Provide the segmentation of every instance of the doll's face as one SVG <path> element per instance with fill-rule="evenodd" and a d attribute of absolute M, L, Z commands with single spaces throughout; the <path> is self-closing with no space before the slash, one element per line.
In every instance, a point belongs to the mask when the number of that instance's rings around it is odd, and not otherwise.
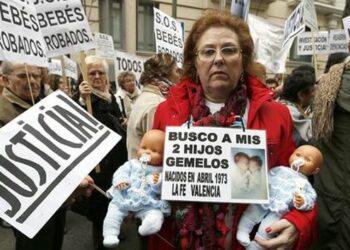
<path fill-rule="evenodd" d="M 300 161 L 300 167 L 299 171 L 307 176 L 315 174 L 319 172 L 323 159 L 321 152 L 315 147 L 308 145 L 305 145 L 298 147 L 289 158 L 289 162 L 290 166 L 297 161 Z"/>
<path fill-rule="evenodd" d="M 150 161 L 147 163 L 149 164 L 157 166 L 161 166 L 162 165 L 163 157 L 163 152 L 165 136 L 164 132 L 159 130 L 151 130 L 147 132 L 146 132 L 141 141 L 137 154 L 138 159 L 144 154 L 146 154 L 150 156 Z"/>

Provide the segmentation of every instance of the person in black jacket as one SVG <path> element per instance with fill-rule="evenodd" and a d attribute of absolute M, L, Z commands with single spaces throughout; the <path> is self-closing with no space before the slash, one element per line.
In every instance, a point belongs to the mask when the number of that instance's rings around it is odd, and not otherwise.
<path fill-rule="evenodd" d="M 90 173 L 91 176 L 94 180 L 95 184 L 104 190 L 107 190 L 111 184 L 113 174 L 119 166 L 123 164 L 127 159 L 127 153 L 125 137 L 125 132 L 120 124 L 121 112 L 116 102 L 114 95 L 110 93 L 110 88 L 107 76 L 108 70 L 108 63 L 97 56 L 87 56 L 85 61 L 87 66 L 88 81 L 82 81 L 79 86 L 79 92 L 73 97 L 81 105 L 87 109 L 87 98 L 91 96 L 92 115 L 102 123 L 122 136 L 122 138 L 112 150 L 106 155 L 97 168 Z M 87 202 L 86 215 L 88 219 L 92 221 L 93 227 L 94 250 L 105 249 L 102 243 L 103 239 L 102 234 L 102 229 L 103 221 L 107 211 L 109 200 L 94 189 Z"/>

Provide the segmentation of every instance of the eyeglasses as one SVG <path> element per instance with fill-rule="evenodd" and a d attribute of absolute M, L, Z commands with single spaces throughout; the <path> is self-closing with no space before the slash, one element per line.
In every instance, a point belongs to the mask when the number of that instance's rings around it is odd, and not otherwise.
<path fill-rule="evenodd" d="M 92 71 L 87 74 L 91 77 L 95 77 L 97 73 L 99 76 L 104 76 L 107 74 L 105 72 L 96 70 L 97 71 Z"/>
<path fill-rule="evenodd" d="M 233 46 L 228 46 L 219 49 L 211 48 L 206 48 L 200 49 L 196 52 L 196 56 L 198 56 L 198 59 L 205 62 L 209 62 L 213 60 L 216 56 L 216 55 L 219 50 L 220 55 L 226 60 L 233 59 L 239 55 L 239 53 L 242 53 L 242 50 L 240 48 Z"/>
<path fill-rule="evenodd" d="M 36 80 L 39 80 L 43 77 L 39 74 L 37 74 L 28 72 L 28 75 L 29 79 L 32 78 Z M 27 80 L 27 74 L 25 73 L 20 73 L 18 74 L 10 74 L 14 76 L 15 76 L 20 79 L 23 80 Z"/>

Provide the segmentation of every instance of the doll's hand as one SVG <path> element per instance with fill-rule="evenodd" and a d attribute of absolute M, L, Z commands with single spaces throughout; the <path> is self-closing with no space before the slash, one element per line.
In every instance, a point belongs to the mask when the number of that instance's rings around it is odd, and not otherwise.
<path fill-rule="evenodd" d="M 123 182 L 117 185 L 116 186 L 117 189 L 123 190 L 129 187 L 129 184 L 125 182 Z"/>
<path fill-rule="evenodd" d="M 303 204 L 304 205 L 305 200 L 304 199 L 303 195 L 302 195 L 299 193 L 295 193 L 294 196 L 294 204 L 296 208 L 300 208 Z"/>
<path fill-rule="evenodd" d="M 158 173 L 154 173 L 152 174 L 153 176 L 153 183 L 156 184 L 158 183 L 160 174 Z"/>
<path fill-rule="evenodd" d="M 260 238 L 257 236 L 255 237 L 255 241 L 260 245 L 266 249 L 276 249 L 278 250 L 291 249 L 295 243 L 298 237 L 298 232 L 295 227 L 292 223 L 285 219 L 282 219 L 274 223 L 269 227 L 264 230 L 269 234 L 278 234 L 278 236 L 274 238 L 268 240 Z"/>

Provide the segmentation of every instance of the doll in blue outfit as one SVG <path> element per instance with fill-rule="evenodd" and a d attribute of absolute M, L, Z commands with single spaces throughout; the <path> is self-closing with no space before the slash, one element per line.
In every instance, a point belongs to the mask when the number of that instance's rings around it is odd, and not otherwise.
<path fill-rule="evenodd" d="M 113 175 L 112 187 L 106 192 L 112 199 L 109 205 L 103 226 L 103 243 L 105 247 L 114 247 L 118 245 L 119 241 L 118 237 L 120 232 L 120 228 L 124 218 L 132 211 L 135 217 L 139 218 L 142 222 L 137 231 L 143 236 L 153 234 L 160 230 L 165 216 L 170 215 L 170 206 L 168 202 L 160 199 L 161 189 L 161 178 L 163 154 L 163 150 L 165 138 L 164 132 L 159 130 L 149 130 L 142 138 L 137 154 L 138 159 L 132 159 L 123 164 Z"/>
<path fill-rule="evenodd" d="M 236 237 L 239 242 L 249 250 L 256 249 L 264 249 L 255 241 L 250 241 L 249 235 L 255 225 L 261 222 L 256 235 L 261 238 L 266 239 L 270 239 L 274 235 L 269 235 L 270 227 L 274 222 L 278 220 L 293 207 L 297 209 L 306 211 L 313 208 L 316 200 L 316 192 L 308 181 L 307 176 L 313 175 L 319 172 L 323 159 L 321 152 L 316 148 L 310 145 L 304 145 L 297 148 L 289 158 L 289 163 L 290 167 L 280 166 L 270 169 L 269 174 L 269 189 L 270 195 L 268 204 L 250 204 L 242 216 L 239 223 Z"/>

